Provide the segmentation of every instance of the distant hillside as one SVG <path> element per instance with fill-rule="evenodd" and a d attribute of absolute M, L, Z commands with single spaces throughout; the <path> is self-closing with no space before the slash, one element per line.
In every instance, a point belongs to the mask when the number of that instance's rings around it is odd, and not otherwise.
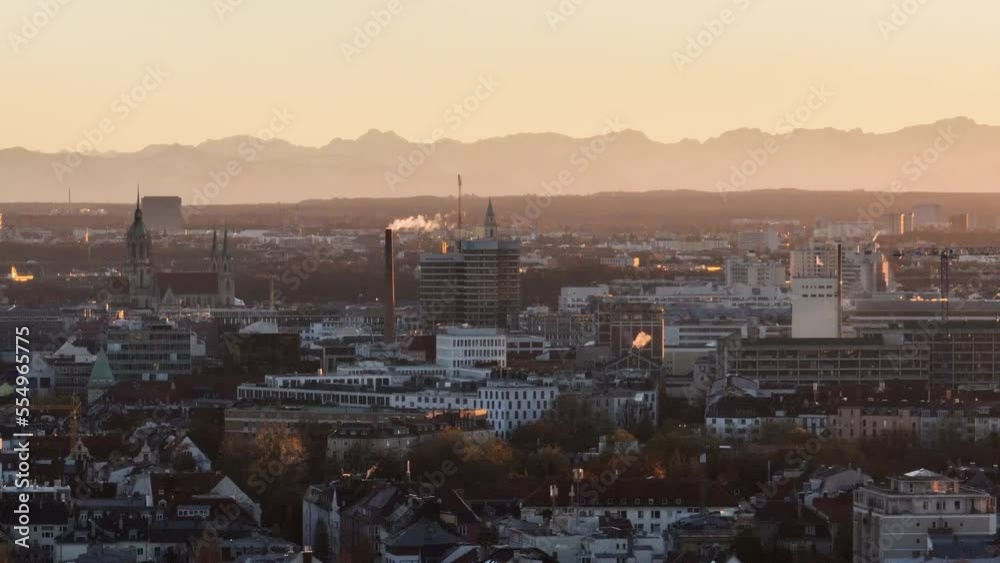
<path fill-rule="evenodd" d="M 972 192 L 997 191 L 1000 174 L 1000 127 L 978 124 L 963 117 L 882 134 L 827 129 L 797 130 L 786 136 L 773 136 L 755 129 L 738 129 L 706 141 L 657 142 L 631 129 L 610 138 L 576 139 L 552 133 L 513 135 L 465 143 L 445 139 L 432 145 L 413 144 L 391 132 L 372 131 L 355 140 L 335 139 L 322 148 L 299 147 L 283 141 L 264 142 L 244 136 L 208 141 L 197 146 L 155 145 L 133 153 L 102 153 L 76 160 L 72 155 L 41 153 L 18 148 L 0 150 L 0 201 L 65 201 L 71 187 L 74 201 L 125 202 L 134 200 L 135 182 L 141 181 L 144 195 L 180 195 L 186 205 L 292 202 L 313 199 L 376 197 L 448 196 L 455 193 L 455 172 L 463 172 L 465 192 L 485 197 L 538 193 L 546 183 L 564 195 L 682 189 L 713 191 L 782 188 L 817 190 L 880 190 L 898 180 L 901 191 Z M 749 173 L 744 182 L 733 171 L 741 167 Z M 916 162 L 923 154 L 929 162 Z"/>

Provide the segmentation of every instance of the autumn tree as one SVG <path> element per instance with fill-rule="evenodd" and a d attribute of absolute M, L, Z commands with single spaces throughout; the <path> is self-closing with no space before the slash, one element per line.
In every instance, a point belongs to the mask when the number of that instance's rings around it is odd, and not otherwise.
<path fill-rule="evenodd" d="M 613 430 L 614 426 L 607 412 L 597 407 L 585 397 L 575 394 L 564 394 L 558 396 L 549 410 L 545 412 L 541 420 L 518 428 L 511 439 L 511 443 L 520 449 L 530 451 L 542 446 L 555 446 L 567 452 L 575 453 L 584 452 L 597 446 L 599 437 Z"/>
<path fill-rule="evenodd" d="M 525 472 L 530 475 L 545 480 L 555 477 L 567 475 L 571 467 L 571 462 L 569 457 L 558 448 L 550 446 L 546 446 L 535 452 L 529 453 L 525 459 L 524 464 Z"/>

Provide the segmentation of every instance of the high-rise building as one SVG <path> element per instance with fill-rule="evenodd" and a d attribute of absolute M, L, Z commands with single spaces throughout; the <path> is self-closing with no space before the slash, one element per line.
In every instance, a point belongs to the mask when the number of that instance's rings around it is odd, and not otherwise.
<path fill-rule="evenodd" d="M 912 210 L 913 216 L 913 230 L 925 230 L 938 228 L 947 225 L 944 218 L 942 208 L 940 204 L 932 203 L 921 203 L 913 206 Z"/>
<path fill-rule="evenodd" d="M 519 263 L 521 246 L 519 241 L 498 238 L 496 219 L 491 200 L 486 211 L 483 238 L 461 241 L 457 252 L 423 254 L 420 261 L 420 302 L 424 326 L 429 329 L 439 326 L 468 324 L 473 327 L 510 329 L 516 327 L 520 305 L 520 280 Z"/>
<path fill-rule="evenodd" d="M 190 330 L 182 329 L 168 323 L 158 322 L 125 321 L 110 329 L 107 334 L 107 355 L 111 371 L 117 381 L 134 381 L 171 379 L 175 377 L 191 375 L 192 365 L 193 335 Z"/>
<path fill-rule="evenodd" d="M 792 338 L 840 338 L 842 285 L 841 281 L 842 263 L 842 252 L 840 243 L 812 243 L 808 249 L 791 251 L 792 324 Z"/>

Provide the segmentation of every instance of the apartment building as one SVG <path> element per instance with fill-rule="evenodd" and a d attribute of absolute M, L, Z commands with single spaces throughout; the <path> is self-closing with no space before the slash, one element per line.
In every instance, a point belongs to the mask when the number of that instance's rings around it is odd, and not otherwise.
<path fill-rule="evenodd" d="M 899 563 L 915 561 L 962 561 L 962 556 L 952 558 L 951 553 L 957 549 L 965 554 L 964 559 L 972 561 L 997 561 L 997 556 L 992 544 L 996 530 L 996 499 L 988 493 L 961 485 L 959 480 L 923 469 L 890 478 L 888 486 L 866 485 L 855 490 L 853 501 L 853 529 L 854 563 Z"/>

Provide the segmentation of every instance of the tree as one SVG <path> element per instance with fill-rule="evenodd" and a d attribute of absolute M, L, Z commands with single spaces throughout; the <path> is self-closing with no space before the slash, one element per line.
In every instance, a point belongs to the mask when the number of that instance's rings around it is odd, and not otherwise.
<path fill-rule="evenodd" d="M 358 441 L 345 451 L 342 466 L 343 471 L 349 473 L 364 473 L 370 470 L 376 471 L 380 476 L 397 477 L 402 477 L 404 463 L 400 456 L 391 451 L 376 451 L 368 441 Z"/>
<path fill-rule="evenodd" d="M 701 455 L 707 444 L 703 444 L 702 439 L 685 429 L 665 427 L 659 431 L 647 442 L 643 458 L 643 466 L 648 473 L 659 474 L 665 469 L 667 477 L 698 477 L 701 472 L 700 468 L 692 475 L 691 468 L 698 464 Z"/>
<path fill-rule="evenodd" d="M 440 481 L 444 479 L 443 483 L 465 486 L 501 479 L 508 476 L 514 467 L 514 452 L 507 443 L 493 438 L 482 441 L 471 439 L 459 429 L 447 429 L 431 438 L 420 442 L 411 449 L 409 456 L 411 462 L 414 478 L 418 480 L 430 479 Z"/>
<path fill-rule="evenodd" d="M 558 448 L 550 446 L 546 446 L 535 452 L 529 453 L 525 460 L 525 471 L 529 474 L 543 480 L 547 480 L 556 476 L 567 475 L 571 467 L 571 462 L 568 456 Z"/>
<path fill-rule="evenodd" d="M 614 451 L 620 448 L 627 448 L 632 443 L 636 442 L 637 439 L 634 435 L 622 428 L 618 428 L 606 436 L 606 448 L 610 450 Z"/>
<path fill-rule="evenodd" d="M 607 412 L 594 406 L 587 398 L 574 394 L 558 395 L 550 409 L 544 415 L 542 420 L 517 436 L 517 445 L 525 449 L 533 449 L 541 445 L 551 445 L 572 453 L 584 452 L 596 446 L 600 436 L 612 431 L 614 427 Z M 539 441 L 534 444 L 526 443 L 525 437 L 532 437 Z"/>
<path fill-rule="evenodd" d="M 767 421 L 760 425 L 760 443 L 770 445 L 784 445 L 801 444 L 807 441 L 813 434 L 803 429 L 791 421 Z"/>

